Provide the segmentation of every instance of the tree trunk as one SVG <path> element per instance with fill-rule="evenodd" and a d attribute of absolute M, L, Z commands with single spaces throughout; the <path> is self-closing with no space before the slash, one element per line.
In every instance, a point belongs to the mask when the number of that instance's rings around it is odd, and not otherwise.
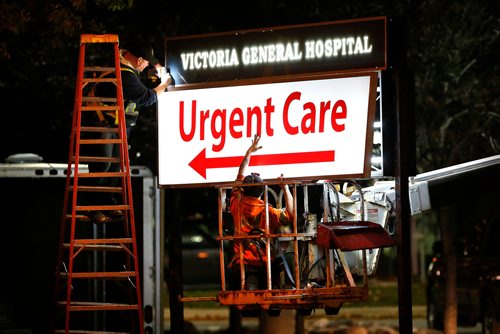
<path fill-rule="evenodd" d="M 439 210 L 439 219 L 445 269 L 445 298 L 444 321 L 444 333 L 457 333 L 457 302 L 456 285 L 457 269 L 456 252 L 454 248 L 454 230 L 451 225 L 450 218 L 450 211 L 449 207 L 444 207 Z"/>

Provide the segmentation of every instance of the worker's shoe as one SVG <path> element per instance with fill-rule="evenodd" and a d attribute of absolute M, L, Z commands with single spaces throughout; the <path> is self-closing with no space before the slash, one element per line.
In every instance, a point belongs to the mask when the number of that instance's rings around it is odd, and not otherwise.
<path fill-rule="evenodd" d="M 92 211 L 88 213 L 87 216 L 92 222 L 98 225 L 102 225 L 110 221 L 111 220 L 108 216 L 104 215 L 101 211 Z"/>
<path fill-rule="evenodd" d="M 112 210 L 106 211 L 106 215 L 111 218 L 115 220 L 120 220 L 124 218 L 124 212 L 123 210 L 115 209 L 116 210 Z M 121 204 L 122 204 L 118 198 L 113 197 L 112 196 L 110 205 L 115 205 L 117 206 Z"/>
<path fill-rule="evenodd" d="M 121 210 L 111 210 L 107 212 L 108 217 L 110 217 L 116 219 L 123 219 L 124 215 L 124 212 Z"/>

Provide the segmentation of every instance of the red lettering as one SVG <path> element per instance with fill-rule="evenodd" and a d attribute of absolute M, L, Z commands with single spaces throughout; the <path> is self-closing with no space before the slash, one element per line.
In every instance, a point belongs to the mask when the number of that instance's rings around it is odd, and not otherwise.
<path fill-rule="evenodd" d="M 239 107 L 233 108 L 228 116 L 228 109 L 222 108 L 214 109 L 213 113 L 209 109 L 197 111 L 197 100 L 191 101 L 191 111 L 185 109 L 185 101 L 179 101 L 179 130 L 181 138 L 186 142 L 191 141 L 197 136 L 201 141 L 205 140 L 205 131 L 208 130 L 207 139 L 210 140 L 214 139 L 214 143 L 212 143 L 212 151 L 219 152 L 223 150 L 228 134 L 233 138 L 240 138 L 244 135 L 250 138 L 256 133 L 260 134 L 264 125 L 267 136 L 272 136 L 274 132 L 272 126 L 272 115 L 275 111 L 275 107 L 272 103 L 272 98 L 267 98 L 265 106 L 254 106 L 246 107 L 246 113 Z"/>
<path fill-rule="evenodd" d="M 205 137 L 205 121 L 209 118 L 210 114 L 210 111 L 208 110 L 205 111 L 201 110 L 200 113 L 200 140 L 203 140 Z"/>
<path fill-rule="evenodd" d="M 331 101 L 324 102 L 323 100 L 320 105 L 320 114 L 319 127 L 319 131 L 320 133 L 324 132 L 325 114 L 330 108 Z"/>
<path fill-rule="evenodd" d="M 301 126 L 302 133 L 306 134 L 307 133 L 314 133 L 315 131 L 315 118 L 316 110 L 314 103 L 310 102 L 308 102 L 304 104 L 304 110 L 310 110 L 310 112 L 305 115 L 302 119 Z M 306 124 L 309 123 L 309 126 Z"/>
<path fill-rule="evenodd" d="M 292 92 L 287 98 L 284 105 L 283 116 L 283 124 L 285 129 L 287 133 L 294 135 L 298 133 L 298 127 L 296 126 L 294 127 L 290 125 L 289 118 L 289 114 L 290 104 L 295 100 L 300 100 L 301 94 L 300 92 Z"/>
<path fill-rule="evenodd" d="M 256 134 L 261 134 L 262 121 L 262 113 L 260 107 L 256 106 L 254 107 L 248 107 L 247 110 L 247 137 L 251 137 L 253 134 L 258 133 Z M 255 120 L 255 124 L 257 128 L 256 132 L 252 132 L 252 120 Z"/>
<path fill-rule="evenodd" d="M 233 138 L 241 138 L 242 136 L 242 130 L 237 130 L 234 128 L 238 127 L 241 127 L 243 124 L 243 113 L 241 109 L 239 108 L 234 108 L 230 116 L 229 123 L 230 133 Z"/>
<path fill-rule="evenodd" d="M 186 133 L 183 125 L 184 123 L 184 101 L 180 101 L 179 110 L 180 117 L 179 118 L 179 123 L 180 135 L 182 139 L 186 142 L 188 142 L 192 140 L 194 136 L 196 128 L 195 113 L 196 115 L 196 100 L 192 100 L 191 119 L 191 127 L 190 132 Z"/>
<path fill-rule="evenodd" d="M 273 129 L 271 126 L 271 118 L 272 114 L 275 110 L 274 104 L 273 106 L 272 103 L 272 99 L 270 98 L 268 98 L 266 104 L 266 105 L 264 108 L 264 113 L 266 114 L 265 119 L 266 117 L 266 123 L 265 127 L 266 131 L 266 134 L 271 137 L 274 133 Z"/>
<path fill-rule="evenodd" d="M 325 131 L 325 126 L 326 112 L 330 110 L 331 101 L 321 101 L 319 104 L 319 113 L 317 113 L 316 103 L 310 102 L 306 102 L 302 104 L 302 111 L 304 111 L 300 125 L 300 130 L 302 134 L 314 133 L 317 131 L 321 133 Z M 299 133 L 299 128 L 290 124 L 291 103 L 296 100 L 300 100 L 301 96 L 301 92 L 292 92 L 287 98 L 284 105 L 283 114 L 283 125 L 285 130 L 288 134 L 295 135 Z M 345 125 L 338 122 L 347 117 L 347 107 L 344 100 L 337 100 L 332 108 L 331 121 L 332 130 L 336 132 L 344 131 Z M 318 129 L 316 129 L 316 125 L 318 125 Z"/>
<path fill-rule="evenodd" d="M 339 132 L 344 130 L 345 128 L 345 124 L 339 124 L 338 121 L 340 119 L 346 119 L 347 115 L 347 108 L 346 104 L 344 100 L 338 100 L 334 105 L 332 111 L 331 124 L 334 131 Z M 338 109 L 340 108 L 342 109 L 339 113 Z"/>
<path fill-rule="evenodd" d="M 222 138 L 221 139 L 217 145 L 213 144 L 212 148 L 214 152 L 218 152 L 221 151 L 225 144 L 225 129 L 226 109 L 220 110 L 222 109 L 216 109 L 213 114 L 213 116 L 211 122 L 211 131 L 215 140 L 216 139 Z M 219 129 L 217 129 L 217 123 L 219 123 Z M 217 120 L 220 119 L 220 121 Z"/>

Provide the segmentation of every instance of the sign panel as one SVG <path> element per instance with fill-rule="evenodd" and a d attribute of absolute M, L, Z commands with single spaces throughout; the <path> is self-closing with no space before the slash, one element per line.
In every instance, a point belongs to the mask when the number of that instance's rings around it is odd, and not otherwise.
<path fill-rule="evenodd" d="M 202 184 L 217 184 L 234 181 L 241 161 L 255 134 L 261 134 L 260 144 L 264 147 L 252 155 L 247 173 L 258 172 L 263 179 L 274 179 L 283 173 L 285 178 L 304 179 L 332 178 L 344 176 L 349 177 L 368 177 L 370 173 L 370 160 L 372 145 L 377 75 L 373 73 L 354 75 L 350 77 L 332 77 L 321 79 L 187 90 L 175 90 L 159 96 L 158 125 L 159 155 L 159 186 L 168 186 Z"/>
<path fill-rule="evenodd" d="M 372 70 L 377 71 L 385 69 L 387 65 L 386 17 L 372 18 L 301 25 L 266 28 L 252 30 L 167 38 L 166 43 L 166 64 L 175 80 L 177 86 L 214 82 L 241 80 L 254 78 L 284 76 L 329 72 Z"/>

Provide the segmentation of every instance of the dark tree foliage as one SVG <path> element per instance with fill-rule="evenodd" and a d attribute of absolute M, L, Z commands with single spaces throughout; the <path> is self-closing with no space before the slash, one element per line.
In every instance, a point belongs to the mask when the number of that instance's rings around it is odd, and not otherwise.
<path fill-rule="evenodd" d="M 493 155 L 500 153 L 500 120 L 499 101 L 500 91 L 499 62 L 500 56 L 499 3 L 495 1 L 483 1 L 455 0 L 451 1 L 422 1 L 415 7 L 411 17 L 410 58 L 415 74 L 417 141 L 417 155 L 420 171 L 426 171 Z"/>
<path fill-rule="evenodd" d="M 417 162 L 419 171 L 425 171 L 499 153 L 498 70 L 498 5 L 496 1 L 475 2 L 467 0 L 441 1 L 379 1 L 355 2 L 316 0 L 260 0 L 236 4 L 232 1 L 197 2 L 181 1 L 84 0 L 56 1 L 13 0 L 0 2 L 0 92 L 4 109 L 3 123 L 7 127 L 1 134 L 0 161 L 12 153 L 29 152 L 40 154 L 45 161 L 66 162 L 67 158 L 80 33 L 117 33 L 121 37 L 133 36 L 151 41 L 159 59 L 163 59 L 164 37 L 259 28 L 275 26 L 350 19 L 385 15 L 403 17 L 408 24 L 408 60 L 415 77 Z M 131 162 L 156 168 L 156 113 L 152 111 L 143 114 L 131 140 Z"/>

